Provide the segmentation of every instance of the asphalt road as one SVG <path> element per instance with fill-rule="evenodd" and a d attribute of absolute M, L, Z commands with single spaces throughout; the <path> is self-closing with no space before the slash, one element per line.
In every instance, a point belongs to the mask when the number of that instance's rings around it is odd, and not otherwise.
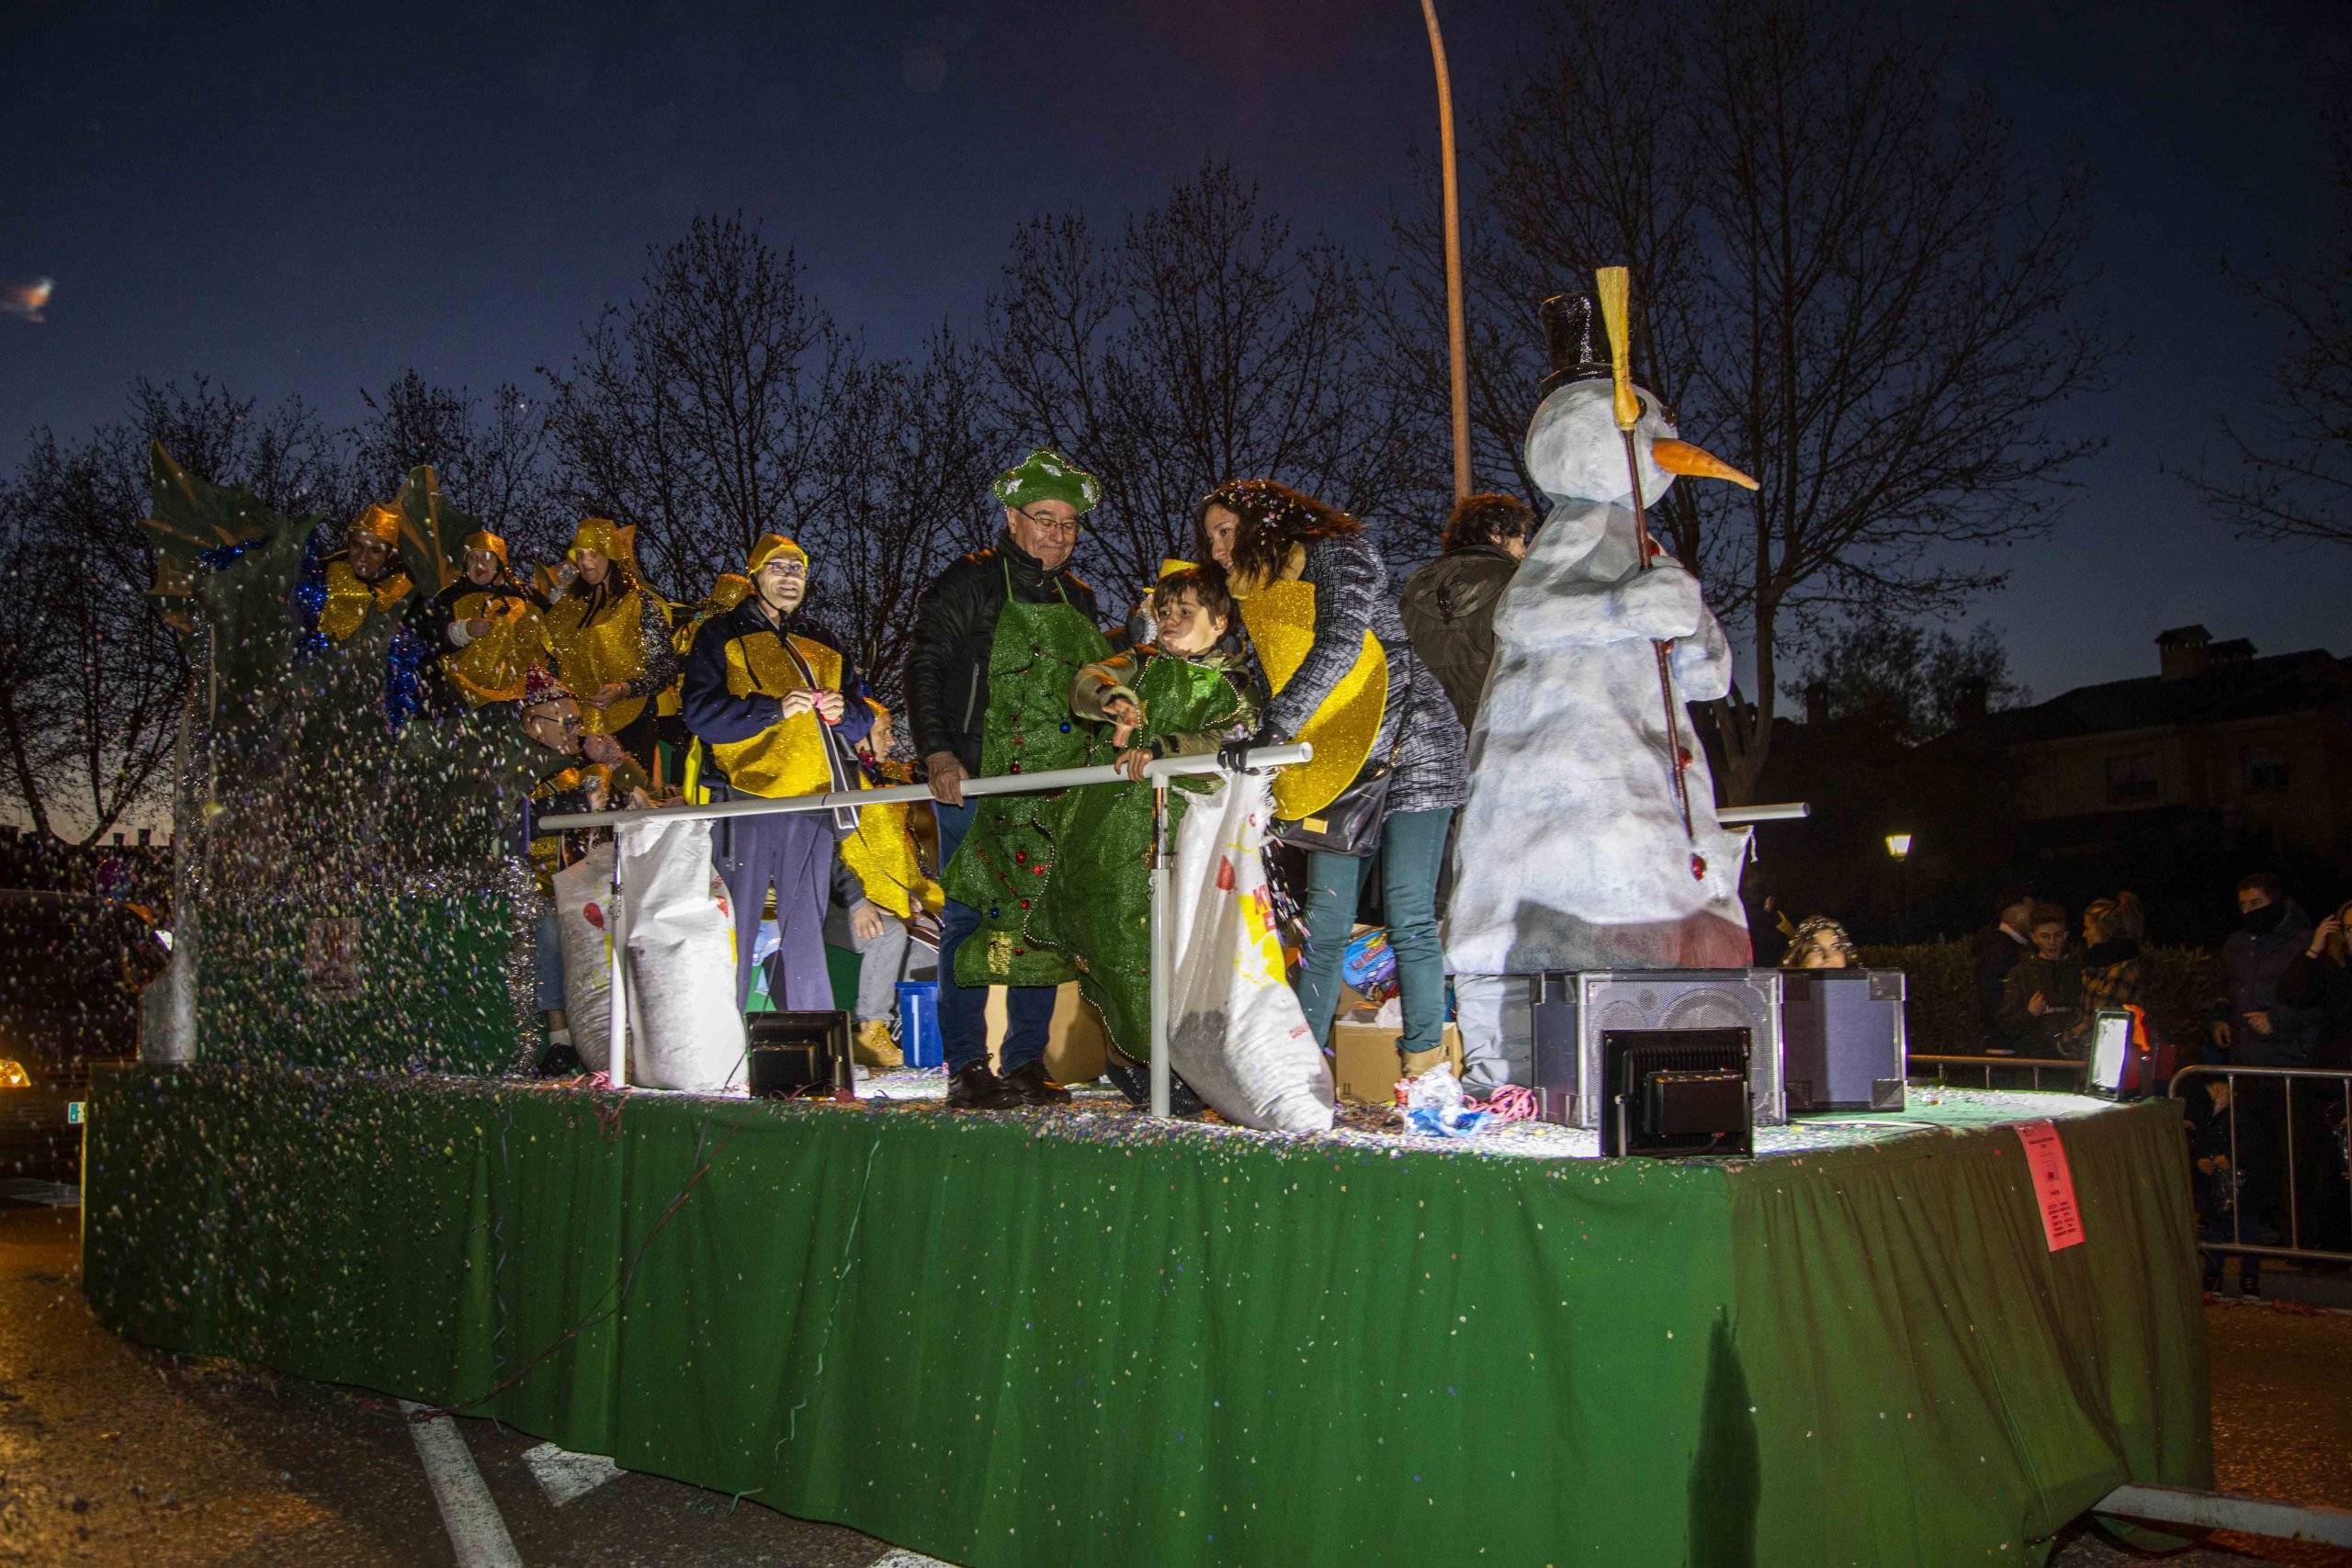
<path fill-rule="evenodd" d="M 70 1188 L 0 1190 L 0 1564 L 119 1563 L 158 1568 L 276 1568 L 279 1565 L 447 1565 L 459 1563 L 412 1427 L 389 1400 L 232 1363 L 176 1358 L 126 1343 L 96 1327 L 74 1280 L 79 1209 L 39 1201 L 71 1197 Z M 929 1562 L 844 1529 L 799 1521 L 753 1503 L 644 1475 L 622 1473 L 559 1506 L 524 1457 L 538 1440 L 480 1419 L 439 1424 L 459 1434 L 520 1563 L 632 1565 L 772 1564 L 805 1568 L 908 1568 Z M 2352 1312 L 2301 1304 L 2222 1303 L 2210 1305 L 2215 1438 L 2222 1486 L 2352 1507 Z M 2352 1568 L 2352 1552 L 2227 1539 L 2163 1561 L 2186 1568 L 2266 1562 Z M 2116 1550 L 2087 1528 L 2066 1537 L 2052 1562 L 2072 1568 L 2152 1561 Z"/>

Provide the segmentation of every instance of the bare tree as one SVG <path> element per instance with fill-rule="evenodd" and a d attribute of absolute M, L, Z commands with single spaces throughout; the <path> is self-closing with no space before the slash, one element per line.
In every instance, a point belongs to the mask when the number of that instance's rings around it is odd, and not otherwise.
<path fill-rule="evenodd" d="M 1210 164 L 1108 241 L 1080 213 L 1035 219 L 1015 232 L 1001 290 L 990 300 L 985 356 L 1001 390 L 998 414 L 1011 446 L 1051 444 L 1103 479 L 1105 502 L 1091 519 L 1086 547 L 1115 602 L 1153 580 L 1162 557 L 1192 550 L 1192 515 L 1200 495 L 1228 477 L 1278 477 L 1364 517 L 1380 520 L 1408 492 L 1409 424 L 1379 392 L 1374 330 L 1380 283 L 1368 269 L 1327 241 L 1295 242 L 1290 226 L 1225 165 Z"/>
<path fill-rule="evenodd" d="M 2336 234 L 2323 264 L 2309 269 L 2279 268 L 2269 278 L 2241 278 L 2246 292 L 2287 328 L 2290 346 L 2272 374 L 2272 395 L 2252 426 L 2224 417 L 2222 432 L 2236 457 L 2236 472 L 2228 477 L 2188 476 L 2188 483 L 2241 535 L 2278 543 L 2352 545 L 2352 114 L 2338 112 L 2331 127 L 2330 184 L 2335 207 Z"/>
<path fill-rule="evenodd" d="M 1983 713 L 2030 704 L 2033 694 L 2012 676 L 2006 649 L 1988 626 L 1977 625 L 1964 637 L 1948 629 L 1930 629 L 1916 621 L 1866 615 L 1826 629 L 1808 641 L 1801 669 L 1783 687 L 1784 694 L 1803 700 L 1815 694 L 1829 719 L 1868 719 L 1886 737 L 1912 745 L 1934 739 Z"/>
<path fill-rule="evenodd" d="M 1706 580 L 1712 603 L 1748 640 L 1757 697 L 1720 706 L 1727 794 L 1748 799 L 1769 748 L 1783 640 L 1824 617 L 1867 607 L 1899 615 L 1947 613 L 2003 580 L 1976 552 L 2044 533 L 2077 462 L 2098 444 L 2057 434 L 2050 418 L 2064 400 L 2098 384 L 2105 356 L 2098 323 L 2078 318 L 2084 217 L 2077 186 L 2039 191 L 2025 178 L 1986 93 L 1949 90 L 1945 51 L 1876 13 L 1847 6 L 1696 0 L 1645 8 L 1564 7 L 1546 47 L 1498 110 L 1480 170 L 1487 309 L 1509 312 L 1481 334 L 1490 394 L 1482 412 L 1490 448 L 1516 443 L 1541 366 L 1532 307 L 1543 293 L 1587 287 L 1595 265 L 1623 262 L 1635 269 L 1635 373 L 1675 411 L 1685 432 L 1763 479 L 1755 495 L 1692 481 L 1676 486 L 1657 517 L 1660 537 Z M 1627 62 L 1641 62 L 1642 92 L 1620 92 Z"/>
<path fill-rule="evenodd" d="M 606 310 L 587 330 L 580 356 L 564 371 L 545 371 L 553 391 L 548 427 L 561 461 L 558 498 L 579 514 L 599 513 L 639 527 L 639 558 L 662 586 L 687 599 L 698 595 L 719 570 L 740 570 L 751 543 L 769 529 L 795 532 L 824 496 L 817 470 L 821 446 L 856 359 L 852 345 L 805 288 L 796 256 L 777 251 L 741 219 L 699 218 L 684 239 L 652 253 L 637 298 Z"/>
<path fill-rule="evenodd" d="M 369 500 L 396 496 L 411 469 L 421 464 L 434 467 L 448 503 L 521 550 L 547 553 L 559 542 L 562 521 L 552 496 L 545 457 L 544 412 L 512 383 L 501 383 L 485 401 L 467 389 L 434 385 L 411 367 L 393 378 L 379 394 L 362 389 L 360 396 L 369 413 L 351 433 L 353 480 Z"/>
<path fill-rule="evenodd" d="M 345 484 L 331 434 L 298 399 L 259 416 L 254 403 L 199 378 L 190 384 L 135 382 L 129 418 L 101 426 L 77 446 L 66 446 L 47 428 L 36 430 L 16 471 L 0 483 L 0 565 L 6 565 L 8 592 L 0 596 L 0 786 L 40 833 L 95 842 L 128 813 L 153 801 L 164 784 L 185 672 L 179 652 L 147 592 L 152 577 L 151 553 L 136 522 L 148 513 L 147 446 L 162 441 L 192 474 L 247 485 L 274 510 L 298 513 L 340 496 Z"/>
<path fill-rule="evenodd" d="M 917 596 L 950 556 L 985 542 L 996 527 L 988 485 L 1003 462 L 991 434 L 986 393 L 977 353 L 943 329 L 919 362 L 865 361 L 851 368 L 822 452 L 821 473 L 827 502 L 813 513 L 799 537 L 815 560 L 813 610 L 848 642 L 865 679 L 885 705 L 896 706 Z"/>

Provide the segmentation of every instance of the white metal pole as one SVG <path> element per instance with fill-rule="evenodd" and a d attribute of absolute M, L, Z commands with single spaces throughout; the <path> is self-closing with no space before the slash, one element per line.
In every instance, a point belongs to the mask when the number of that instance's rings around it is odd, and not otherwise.
<path fill-rule="evenodd" d="M 537 827 L 543 831 L 571 830 L 647 821 L 690 820 L 860 807 L 894 803 L 928 801 L 933 797 L 926 785 L 912 784 L 878 789 L 843 791 L 773 799 L 748 795 L 697 805 L 556 814 L 537 818 Z M 1102 783 L 1130 783 L 1125 769 L 1107 764 L 968 779 L 963 787 L 967 798 L 1049 791 Z M 1212 775 L 1221 771 L 1212 755 L 1163 758 L 1146 764 L 1147 779 Z M 1314 755 L 1312 745 L 1295 743 L 1250 749 L 1248 764 L 1254 770 L 1266 771 L 1307 762 Z"/>
<path fill-rule="evenodd" d="M 1170 926 L 1168 908 L 1173 850 L 1167 838 L 1169 784 L 1165 778 L 1154 781 L 1152 851 L 1149 868 L 1148 959 L 1150 1113 L 1157 1118 L 1170 1117 L 1172 1104 L 1172 1068 L 1170 1059 L 1168 1020 L 1169 956 L 1166 946 Z"/>
<path fill-rule="evenodd" d="M 616 835 L 613 873 L 608 891 L 605 922 L 610 948 L 609 970 L 608 1081 L 616 1088 L 627 1088 L 628 1081 L 628 989 L 627 976 L 628 933 L 623 900 L 620 846 Z"/>

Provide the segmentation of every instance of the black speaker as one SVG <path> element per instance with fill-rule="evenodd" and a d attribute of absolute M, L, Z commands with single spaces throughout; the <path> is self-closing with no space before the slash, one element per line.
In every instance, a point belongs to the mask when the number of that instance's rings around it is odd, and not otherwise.
<path fill-rule="evenodd" d="M 1604 1156 L 1636 1155 L 1658 1157 L 1750 1157 L 1753 1152 L 1751 1034 L 1745 1027 L 1681 1030 L 1609 1030 L 1602 1032 L 1600 1072 L 1606 1089 L 1601 1106 L 1600 1151 Z"/>
<path fill-rule="evenodd" d="M 1591 1131 L 1602 1126 L 1602 1036 L 1607 1031 L 1747 1029 L 1752 1044 L 1748 1066 L 1752 1126 L 1770 1126 L 1786 1122 L 1786 1106 L 1781 1082 L 1781 971 L 1775 969 L 1548 972 L 1541 976 L 1532 1007 L 1532 1083 L 1543 1119 Z"/>
<path fill-rule="evenodd" d="M 1905 1029 L 1905 976 L 1899 970 L 1786 970 L 1783 975 L 1782 1032 L 1784 1051 L 1782 1077 L 1790 1111 L 1904 1111 L 1908 1048 Z"/>
<path fill-rule="evenodd" d="M 754 1097 L 783 1098 L 854 1092 L 850 1050 L 850 1014 L 842 1010 L 757 1011 L 746 1014 L 748 1091 Z"/>

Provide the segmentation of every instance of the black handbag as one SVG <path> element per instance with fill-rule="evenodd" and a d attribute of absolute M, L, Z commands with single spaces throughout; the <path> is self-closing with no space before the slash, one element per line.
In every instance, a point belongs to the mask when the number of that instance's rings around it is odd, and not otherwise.
<path fill-rule="evenodd" d="M 1298 819 L 1275 819 L 1269 825 L 1268 839 L 1306 850 L 1358 858 L 1369 857 L 1378 846 L 1393 773 L 1387 761 L 1372 764 L 1323 808 Z"/>

